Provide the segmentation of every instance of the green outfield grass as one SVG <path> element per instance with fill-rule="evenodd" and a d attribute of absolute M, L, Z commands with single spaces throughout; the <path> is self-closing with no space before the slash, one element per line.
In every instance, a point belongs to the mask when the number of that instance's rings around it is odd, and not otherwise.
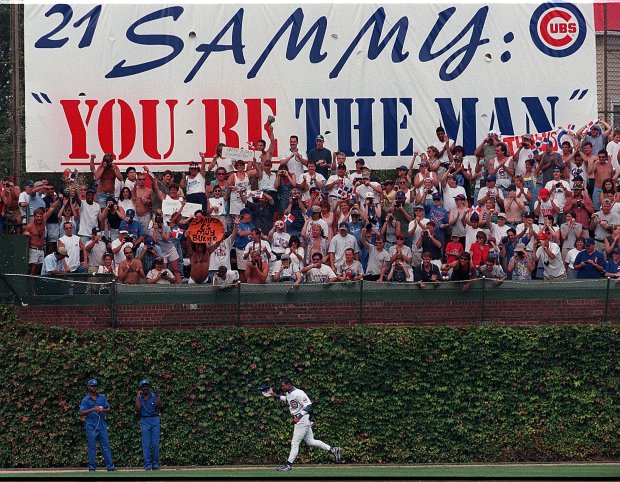
<path fill-rule="evenodd" d="M 260 466 L 164 469 L 157 472 L 149 472 L 136 469 L 120 469 L 115 472 L 107 473 L 105 469 L 96 471 L 93 475 L 113 478 L 120 477 L 143 478 L 204 478 L 263 478 L 267 479 L 282 478 L 384 478 L 388 477 L 411 478 L 436 477 L 455 478 L 500 478 L 523 477 L 546 478 L 620 478 L 620 463 L 596 464 L 531 464 L 473 465 L 419 465 L 413 466 L 393 465 L 371 466 L 362 465 L 318 466 L 297 466 L 291 472 L 281 473 L 275 471 L 275 466 L 269 467 Z M 85 470 L 32 469 L 34 470 L 0 470 L 0 477 L 24 477 L 59 478 L 88 477 L 89 473 Z"/>

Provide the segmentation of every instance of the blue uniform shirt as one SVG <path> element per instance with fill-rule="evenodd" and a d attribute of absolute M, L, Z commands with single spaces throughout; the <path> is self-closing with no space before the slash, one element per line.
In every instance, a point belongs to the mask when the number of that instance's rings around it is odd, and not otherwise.
<path fill-rule="evenodd" d="M 579 268 L 577 275 L 578 279 L 599 279 L 603 274 L 587 261 L 594 260 L 596 264 L 604 268 L 605 264 L 604 258 L 602 253 L 595 251 L 590 255 L 586 250 L 582 250 L 577 256 L 574 262 L 574 266 L 584 262 L 586 263 L 580 270 Z"/>
<path fill-rule="evenodd" d="M 96 400 L 93 400 L 90 395 L 86 395 L 82 400 L 80 407 L 80 411 L 89 410 L 97 406 L 101 406 L 105 409 L 109 407 L 109 404 L 105 396 L 105 395 L 98 393 Z M 105 413 L 94 411 L 86 414 L 86 429 L 92 429 L 105 427 Z"/>
<path fill-rule="evenodd" d="M 141 417 L 153 417 L 159 415 L 158 410 L 156 406 L 156 397 L 154 392 L 150 390 L 150 396 L 148 400 L 146 400 L 141 392 L 140 397 L 140 403 L 141 407 L 140 414 Z"/>

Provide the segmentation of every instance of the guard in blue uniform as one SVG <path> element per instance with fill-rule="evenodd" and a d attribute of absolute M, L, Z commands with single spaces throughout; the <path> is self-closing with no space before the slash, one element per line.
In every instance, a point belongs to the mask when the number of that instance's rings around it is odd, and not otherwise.
<path fill-rule="evenodd" d="M 150 385 L 148 380 L 144 379 L 139 382 L 139 388 L 136 399 L 135 410 L 141 416 L 140 424 L 142 440 L 142 445 L 145 470 L 159 470 L 160 415 L 159 414 L 162 406 L 160 398 L 156 392 L 150 389 Z"/>
<path fill-rule="evenodd" d="M 82 400 L 80 407 L 79 416 L 85 416 L 85 427 L 88 444 L 88 467 L 89 471 L 96 471 L 96 444 L 98 439 L 100 445 L 103 457 L 108 471 L 114 471 L 115 467 L 112 458 L 105 417 L 110 410 L 110 406 L 104 394 L 97 392 L 98 381 L 94 378 L 87 381 L 87 387 L 88 393 Z"/>

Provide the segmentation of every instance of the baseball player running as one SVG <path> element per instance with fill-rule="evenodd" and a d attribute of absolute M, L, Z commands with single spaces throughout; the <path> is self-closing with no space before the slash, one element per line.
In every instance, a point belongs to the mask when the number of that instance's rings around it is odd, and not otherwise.
<path fill-rule="evenodd" d="M 334 455 L 336 464 L 340 462 L 340 447 L 332 446 L 314 438 L 310 417 L 310 413 L 313 407 L 312 403 L 304 391 L 293 386 L 291 379 L 286 377 L 281 380 L 281 388 L 285 395 L 278 395 L 270 389 L 270 396 L 279 399 L 288 403 L 290 412 L 293 416 L 292 423 L 295 423 L 291 445 L 291 449 L 286 463 L 276 469 L 278 471 L 288 471 L 292 470 L 293 464 L 298 454 L 300 444 L 302 440 L 309 446 L 314 446 L 330 452 Z"/>

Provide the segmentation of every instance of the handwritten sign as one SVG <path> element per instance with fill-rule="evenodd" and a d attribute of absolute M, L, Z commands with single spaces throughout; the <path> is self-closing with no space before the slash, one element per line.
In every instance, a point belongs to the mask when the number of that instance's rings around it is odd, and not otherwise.
<path fill-rule="evenodd" d="M 197 244 L 201 244 L 214 243 L 224 238 L 224 225 L 219 219 L 211 217 L 200 217 L 202 218 L 193 219 L 185 233 L 185 237 Z"/>
<path fill-rule="evenodd" d="M 171 199 L 170 198 L 162 200 L 162 212 L 164 216 L 171 216 L 173 213 L 178 212 L 181 207 L 182 203 L 180 199 Z"/>
<path fill-rule="evenodd" d="M 190 202 L 186 203 L 182 210 L 181 215 L 184 217 L 188 217 L 193 216 L 196 211 L 198 210 L 202 210 L 202 206 L 201 204 L 193 203 L 188 203 Z"/>
<path fill-rule="evenodd" d="M 254 155 L 253 151 L 241 148 L 223 147 L 222 152 L 222 157 L 229 159 L 236 160 L 243 160 L 248 161 L 253 159 Z"/>

